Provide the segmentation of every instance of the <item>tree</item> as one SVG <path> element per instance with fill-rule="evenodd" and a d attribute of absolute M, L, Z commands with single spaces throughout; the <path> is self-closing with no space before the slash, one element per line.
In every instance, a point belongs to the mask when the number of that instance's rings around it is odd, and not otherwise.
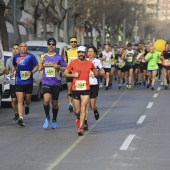
<path fill-rule="evenodd" d="M 2 41 L 3 49 L 7 51 L 9 50 L 8 39 L 8 35 L 6 25 L 4 13 L 5 13 L 6 6 L 4 2 L 2 1 L 4 0 L 0 0 L 0 36 Z"/>

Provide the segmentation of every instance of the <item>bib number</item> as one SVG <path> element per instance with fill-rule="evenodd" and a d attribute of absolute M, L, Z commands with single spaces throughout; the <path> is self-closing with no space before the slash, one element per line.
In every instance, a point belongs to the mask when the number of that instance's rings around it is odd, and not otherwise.
<path fill-rule="evenodd" d="M 68 60 L 68 64 L 74 60 L 78 58 L 76 57 L 69 57 Z"/>
<path fill-rule="evenodd" d="M 31 77 L 28 75 L 27 76 L 27 72 L 29 71 L 20 71 L 20 74 L 21 80 L 27 80 Z"/>
<path fill-rule="evenodd" d="M 46 67 L 45 69 L 45 73 L 46 77 L 55 77 L 55 68 L 51 67 Z"/>
<path fill-rule="evenodd" d="M 134 57 L 128 57 L 127 61 L 130 62 L 132 62 L 133 58 Z"/>
<path fill-rule="evenodd" d="M 165 60 L 165 64 L 169 65 L 170 64 L 170 60 Z"/>
<path fill-rule="evenodd" d="M 76 83 L 76 90 L 86 90 L 87 89 L 86 85 L 86 81 L 84 80 L 77 80 Z"/>

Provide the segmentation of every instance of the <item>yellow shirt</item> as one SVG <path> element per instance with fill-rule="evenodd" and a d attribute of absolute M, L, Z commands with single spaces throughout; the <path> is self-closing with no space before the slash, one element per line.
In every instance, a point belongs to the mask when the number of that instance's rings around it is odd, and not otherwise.
<path fill-rule="evenodd" d="M 72 49 L 74 48 L 70 49 L 66 51 L 66 55 L 68 60 L 68 64 L 69 66 L 70 62 L 78 58 L 77 49 L 78 48 L 74 49 Z"/>

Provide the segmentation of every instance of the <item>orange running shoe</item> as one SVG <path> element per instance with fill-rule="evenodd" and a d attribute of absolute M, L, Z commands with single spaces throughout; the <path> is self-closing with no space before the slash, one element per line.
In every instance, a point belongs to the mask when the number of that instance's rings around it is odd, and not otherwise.
<path fill-rule="evenodd" d="M 82 128 L 78 128 L 77 136 L 78 135 L 79 136 L 83 136 L 83 132 Z"/>

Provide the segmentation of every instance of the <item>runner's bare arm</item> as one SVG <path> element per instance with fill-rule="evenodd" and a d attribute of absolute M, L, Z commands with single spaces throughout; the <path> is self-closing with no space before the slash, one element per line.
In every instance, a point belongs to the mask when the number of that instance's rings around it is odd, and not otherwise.
<path fill-rule="evenodd" d="M 104 77 L 105 76 L 105 72 L 103 68 L 102 67 L 99 71 L 99 76 L 100 76 Z"/>

